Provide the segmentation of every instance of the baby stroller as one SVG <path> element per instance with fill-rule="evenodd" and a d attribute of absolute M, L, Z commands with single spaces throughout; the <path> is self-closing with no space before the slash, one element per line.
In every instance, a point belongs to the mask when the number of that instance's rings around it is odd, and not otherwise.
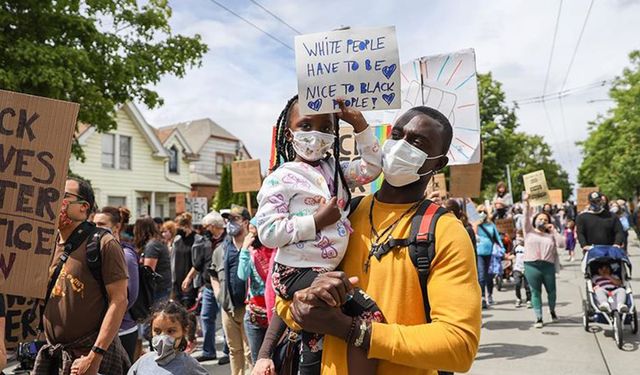
<path fill-rule="evenodd" d="M 631 276 L 631 264 L 628 258 L 622 249 L 611 246 L 595 246 L 584 255 L 588 258 L 583 263 L 586 287 L 586 298 L 583 302 L 583 324 L 585 331 L 589 331 L 589 323 L 595 323 L 608 324 L 613 328 L 615 341 L 619 349 L 623 347 L 623 331 L 624 325 L 630 325 L 632 333 L 636 335 L 638 328 L 638 323 L 637 310 L 635 305 L 630 282 Z M 610 312 L 601 311 L 598 307 L 599 303 L 596 299 L 592 277 L 597 274 L 599 267 L 603 264 L 607 264 L 611 267 L 612 274 L 617 276 L 623 283 L 626 294 L 626 304 L 629 308 L 627 313 L 622 313 L 614 309 Z"/>

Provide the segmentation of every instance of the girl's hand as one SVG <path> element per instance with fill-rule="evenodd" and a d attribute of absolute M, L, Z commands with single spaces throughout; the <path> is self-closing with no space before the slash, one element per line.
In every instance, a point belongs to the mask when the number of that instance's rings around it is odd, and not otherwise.
<path fill-rule="evenodd" d="M 555 228 L 556 229 L 554 225 L 550 223 L 546 225 L 546 228 L 549 233 L 551 233 L 555 232 Z"/>
<path fill-rule="evenodd" d="M 335 100 L 338 102 L 341 112 L 336 113 L 339 118 L 353 126 L 356 133 L 360 133 L 366 129 L 368 125 L 364 117 L 360 111 L 354 108 L 346 107 L 344 98 L 339 98 Z M 338 126 L 338 124 L 335 125 Z"/>
<path fill-rule="evenodd" d="M 275 369 L 274 364 L 272 360 L 267 358 L 263 358 L 257 360 L 255 365 L 254 366 L 251 374 L 254 375 L 275 375 Z"/>
<path fill-rule="evenodd" d="M 323 199 L 319 206 L 318 210 L 313 216 L 315 223 L 317 233 L 323 228 L 327 226 L 335 223 L 341 219 L 341 212 L 338 206 L 336 197 L 332 197 L 328 203 Z"/>
<path fill-rule="evenodd" d="M 243 243 L 242 248 L 247 249 L 252 245 L 255 239 L 255 235 L 251 232 L 249 232 L 246 236 Z"/>

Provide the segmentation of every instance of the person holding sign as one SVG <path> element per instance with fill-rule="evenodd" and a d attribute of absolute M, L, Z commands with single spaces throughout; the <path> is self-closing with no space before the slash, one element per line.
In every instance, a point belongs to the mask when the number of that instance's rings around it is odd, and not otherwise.
<path fill-rule="evenodd" d="M 556 229 L 549 214 L 545 212 L 535 213 L 530 206 L 528 194 L 525 194 L 524 227 L 524 244 L 525 248 L 524 259 L 524 272 L 531 289 L 531 299 L 536 319 L 534 326 L 538 328 L 543 328 L 542 302 L 541 297 L 543 284 L 548 296 L 548 304 L 552 320 L 556 322 L 558 318 L 555 311 L 556 297 L 556 272 L 559 268 L 559 255 L 557 249 L 565 247 L 565 239 Z"/>
<path fill-rule="evenodd" d="M 309 287 L 318 274 L 335 270 L 345 254 L 351 230 L 350 222 L 347 218 L 350 199 L 350 188 L 373 182 L 380 175 L 382 160 L 381 151 L 377 139 L 360 111 L 347 107 L 341 99 L 339 114 L 301 115 L 297 95 L 290 100 L 278 119 L 277 151 L 278 155 L 273 171 L 265 180 L 258 194 L 259 209 L 256 215 L 259 238 L 265 246 L 279 249 L 276 255 L 273 274 L 274 288 L 279 297 L 290 301 L 296 291 Z M 354 126 L 360 159 L 341 164 L 338 158 L 326 153 L 333 148 L 333 155 L 339 155 L 338 140 L 339 118 Z M 319 374 L 321 355 L 321 336 L 303 331 L 303 349 L 300 370 L 301 374 Z M 368 313 L 371 319 L 382 321 L 382 314 L 364 293 L 356 293 L 349 304 L 354 312 Z"/>

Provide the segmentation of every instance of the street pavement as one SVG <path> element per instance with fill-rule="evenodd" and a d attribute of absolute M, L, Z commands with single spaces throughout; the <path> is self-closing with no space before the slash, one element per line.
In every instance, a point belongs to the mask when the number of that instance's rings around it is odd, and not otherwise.
<path fill-rule="evenodd" d="M 496 303 L 482 313 L 483 321 L 479 351 L 469 374 L 478 375 L 544 375 L 548 374 L 573 375 L 617 375 L 640 374 L 640 334 L 632 335 L 629 326 L 625 326 L 623 350 L 618 349 L 614 340 L 612 330 L 608 325 L 592 324 L 591 332 L 585 332 L 582 325 L 582 302 L 584 291 L 584 280 L 579 261 L 567 262 L 563 251 L 562 258 L 562 269 L 557 279 L 557 312 L 559 316 L 559 322 L 550 322 L 549 312 L 545 302 L 544 312 L 545 326 L 541 330 L 533 327 L 534 315 L 533 311 L 524 307 L 516 308 L 513 285 L 508 282 L 502 292 L 494 291 L 494 298 Z M 640 244 L 634 233 L 630 234 L 629 254 L 636 273 L 632 279 L 636 304 L 640 303 Z M 202 363 L 211 375 L 230 375 L 229 364 L 220 366 L 216 360 Z M 217 338 L 218 356 L 222 356 L 222 332 L 218 318 L 217 327 Z M 15 365 L 5 370 L 5 374 L 11 374 Z M 547 294 L 543 292 L 543 302 Z M 197 350 L 194 355 L 201 354 Z"/>
<path fill-rule="evenodd" d="M 483 312 L 483 323 L 479 350 L 475 361 L 469 373 L 475 375 L 497 375 L 506 374 L 533 375 L 554 374 L 607 375 L 640 374 L 640 334 L 634 336 L 630 331 L 629 325 L 625 326 L 623 350 L 618 349 L 614 340 L 612 328 L 607 325 L 593 324 L 588 333 L 582 326 L 582 300 L 584 296 L 584 280 L 579 261 L 567 262 L 563 250 L 562 263 L 563 267 L 557 278 L 557 313 L 560 321 L 552 323 L 546 303 L 546 294 L 543 290 L 545 326 L 541 329 L 533 328 L 534 312 L 526 307 L 515 308 L 515 293 L 511 285 L 501 292 L 494 291 L 495 304 Z M 635 289 L 634 294 L 636 306 L 640 301 L 640 245 L 635 235 L 630 233 L 629 253 L 635 271 L 631 283 Z"/>

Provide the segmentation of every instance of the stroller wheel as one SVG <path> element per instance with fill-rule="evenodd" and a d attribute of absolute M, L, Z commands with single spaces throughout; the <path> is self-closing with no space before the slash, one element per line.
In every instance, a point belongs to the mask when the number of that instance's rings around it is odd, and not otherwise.
<path fill-rule="evenodd" d="M 633 334 L 637 334 L 638 330 L 638 315 L 637 311 L 634 310 L 631 317 L 631 330 Z"/>
<path fill-rule="evenodd" d="M 583 326 L 586 332 L 589 332 L 589 318 L 590 320 L 589 314 L 588 301 L 584 300 L 583 301 L 583 316 L 582 318 L 583 322 Z"/>
<path fill-rule="evenodd" d="M 622 349 L 623 343 L 623 324 L 620 313 L 618 311 L 614 311 L 613 315 L 614 321 L 613 327 L 614 329 L 614 337 L 617 345 L 619 349 Z"/>

